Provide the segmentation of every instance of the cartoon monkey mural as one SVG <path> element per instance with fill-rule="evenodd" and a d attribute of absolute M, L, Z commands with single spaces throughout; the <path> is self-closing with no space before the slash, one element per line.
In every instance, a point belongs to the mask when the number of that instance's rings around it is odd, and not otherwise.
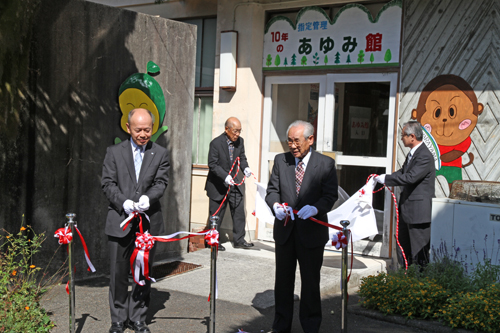
<path fill-rule="evenodd" d="M 483 112 L 484 106 L 478 100 L 472 88 L 463 78 L 453 75 L 440 75 L 431 80 L 422 91 L 416 108 L 412 112 L 411 118 L 417 120 L 434 138 L 438 145 L 441 157 L 441 168 L 435 175 L 442 175 L 446 178 L 450 191 L 453 180 L 462 180 L 462 168 L 471 165 L 475 156 L 469 151 L 469 163 L 462 165 L 462 155 L 466 153 L 471 144 L 470 135 L 477 123 L 479 115 Z"/>

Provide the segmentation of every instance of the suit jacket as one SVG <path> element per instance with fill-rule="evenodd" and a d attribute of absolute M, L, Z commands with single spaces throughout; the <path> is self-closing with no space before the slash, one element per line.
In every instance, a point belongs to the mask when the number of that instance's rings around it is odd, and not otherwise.
<path fill-rule="evenodd" d="M 121 238 L 129 233 L 134 224 L 130 223 L 124 232 L 119 225 L 127 216 L 123 209 L 123 204 L 128 198 L 136 203 L 143 194 L 149 197 L 151 207 L 145 213 L 150 217 L 150 225 L 149 232 L 153 235 L 158 235 L 164 231 L 162 212 L 159 200 L 163 195 L 168 183 L 168 173 L 170 166 L 167 149 L 149 141 L 145 149 L 138 182 L 136 179 L 132 148 L 129 139 L 118 144 L 108 147 L 103 164 L 103 168 L 101 186 L 110 203 L 108 209 L 105 231 L 107 235 Z"/>
<path fill-rule="evenodd" d="M 327 222 L 327 214 L 331 209 L 338 198 L 338 184 L 335 163 L 333 159 L 311 150 L 311 155 L 303 179 L 298 197 L 296 196 L 295 177 L 295 158 L 290 152 L 276 155 L 272 172 L 267 189 L 266 202 L 273 212 L 272 208 L 275 202 L 282 203 L 286 202 L 290 206 L 298 211 L 304 206 L 311 205 L 318 209 L 318 213 L 314 218 Z M 300 219 L 295 215 L 295 221 L 290 220 L 284 227 L 284 221 L 275 219 L 273 232 L 276 243 L 283 245 L 290 235 L 295 224 L 300 239 L 304 246 L 311 248 L 325 245 L 328 240 L 328 228 L 312 221 Z"/>
<path fill-rule="evenodd" d="M 399 212 L 404 222 L 411 224 L 427 223 L 431 222 L 432 203 L 432 198 L 435 197 L 435 172 L 434 159 L 428 148 L 422 143 L 417 149 L 409 163 L 407 157 L 401 169 L 391 174 L 386 175 L 385 180 L 385 184 L 391 186 L 403 186 L 399 201 Z"/>
<path fill-rule="evenodd" d="M 209 171 L 206 182 L 205 189 L 209 198 L 217 201 L 222 200 L 227 192 L 228 187 L 225 183 L 225 180 L 228 175 L 233 163 L 230 159 L 227 138 L 225 132 L 211 141 L 208 156 L 208 161 Z M 248 165 L 244 147 L 244 139 L 240 137 L 234 142 L 233 161 L 238 157 L 240 157 L 240 168 L 241 170 L 238 175 L 238 179 L 242 178 L 242 172 Z M 233 169 L 231 175 L 234 176 L 238 170 L 237 171 L 237 164 Z M 233 187 L 242 194 L 242 190 L 238 186 Z"/>

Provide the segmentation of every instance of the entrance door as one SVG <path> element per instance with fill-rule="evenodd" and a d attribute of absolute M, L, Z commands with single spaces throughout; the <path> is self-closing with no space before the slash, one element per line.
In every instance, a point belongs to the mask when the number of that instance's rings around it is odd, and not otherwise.
<path fill-rule="evenodd" d="M 336 208 L 362 187 L 370 174 L 380 174 L 392 172 L 394 129 L 397 73 L 388 74 L 331 74 L 315 76 L 267 77 L 264 106 L 263 143 L 261 173 L 261 182 L 267 183 L 275 155 L 288 150 L 286 142 L 286 129 L 291 122 L 297 119 L 309 121 L 315 126 L 316 140 L 315 150 L 336 158 L 339 185 L 339 199 L 335 206 Z M 381 191 L 374 195 L 374 205 L 377 217 L 378 235 L 355 243 L 355 252 L 377 256 L 388 257 L 390 241 L 390 224 L 391 198 Z M 259 239 L 272 239 L 272 225 L 259 221 Z"/>
<path fill-rule="evenodd" d="M 335 153 L 340 191 L 346 198 L 354 195 L 366 182 L 368 176 L 372 174 L 383 174 L 392 172 L 393 158 L 397 73 L 387 74 L 327 74 L 327 100 L 323 151 L 331 150 Z M 383 190 L 373 194 L 373 203 L 377 220 L 378 234 L 372 237 L 354 243 L 355 252 L 374 256 L 388 257 L 390 245 L 392 197 Z M 339 196 L 339 205 L 345 199 Z"/>

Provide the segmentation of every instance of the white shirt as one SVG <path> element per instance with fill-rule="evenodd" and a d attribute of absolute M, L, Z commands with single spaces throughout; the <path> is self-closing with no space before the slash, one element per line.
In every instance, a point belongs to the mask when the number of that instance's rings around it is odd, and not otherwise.
<path fill-rule="evenodd" d="M 420 146 L 423 142 L 421 142 L 415 146 L 410 150 L 411 158 L 412 160 L 415 152 Z"/>
<path fill-rule="evenodd" d="M 144 151 L 145 146 L 139 146 L 130 138 L 131 145 L 133 156 L 133 160 L 135 160 L 135 156 L 137 153 L 136 148 L 140 148 L 141 158 L 142 161 L 144 157 Z"/>
<path fill-rule="evenodd" d="M 303 157 L 302 161 L 304 165 L 303 164 L 304 172 L 305 172 L 307 165 L 311 155 L 311 147 L 305 157 Z M 299 158 L 295 158 L 295 162 L 296 168 L 300 160 Z"/>

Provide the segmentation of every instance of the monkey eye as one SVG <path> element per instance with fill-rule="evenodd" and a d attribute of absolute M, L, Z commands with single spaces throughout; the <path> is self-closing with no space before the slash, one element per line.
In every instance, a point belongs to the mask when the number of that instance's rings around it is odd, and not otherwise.
<path fill-rule="evenodd" d="M 455 117 L 457 114 L 456 109 L 457 109 L 455 105 L 451 105 L 449 109 L 449 114 L 450 118 L 455 118 Z"/>
<path fill-rule="evenodd" d="M 434 118 L 439 118 L 441 114 L 441 108 L 439 107 L 437 107 L 434 112 Z"/>

